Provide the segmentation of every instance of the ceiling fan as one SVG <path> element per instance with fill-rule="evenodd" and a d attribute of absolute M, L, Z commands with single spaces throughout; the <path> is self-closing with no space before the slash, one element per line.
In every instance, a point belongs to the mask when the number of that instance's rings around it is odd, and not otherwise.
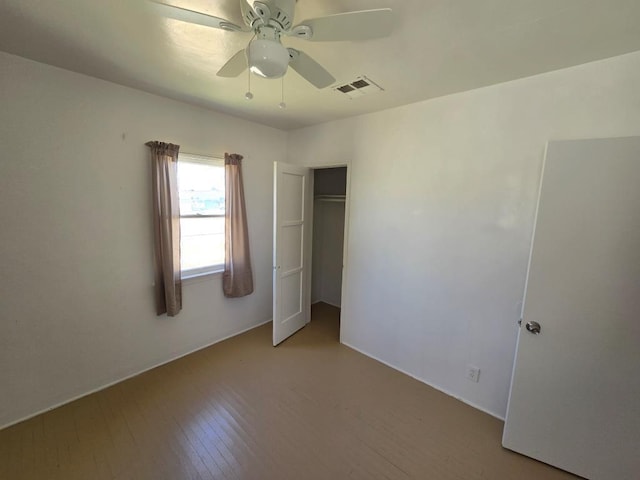
<path fill-rule="evenodd" d="M 150 0 L 161 15 L 178 20 L 233 32 L 250 32 L 254 34 L 247 47 L 234 54 L 216 74 L 221 77 L 237 77 L 248 68 L 253 73 L 264 78 L 274 79 L 282 77 L 290 66 L 305 79 L 318 88 L 324 88 L 335 82 L 335 78 L 323 67 L 304 52 L 283 46 L 281 42 L 281 36 L 289 36 L 317 42 L 332 41 L 358 41 L 389 36 L 392 28 L 392 10 L 388 8 L 350 12 L 309 19 L 295 25 L 293 23 L 296 0 L 240 0 L 240 7 L 245 26 L 239 26 L 225 19 L 159 2 L 155 0 Z"/>

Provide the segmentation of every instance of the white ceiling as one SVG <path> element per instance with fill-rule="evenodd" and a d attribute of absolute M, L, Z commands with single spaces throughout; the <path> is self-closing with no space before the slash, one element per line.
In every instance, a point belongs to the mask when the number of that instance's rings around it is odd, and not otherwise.
<path fill-rule="evenodd" d="M 231 55 L 246 45 L 252 36 L 247 33 L 231 33 L 158 17 L 144 0 L 0 0 L 0 50 L 135 88 L 225 112 L 282 129 L 289 129 L 379 110 L 640 50 L 640 0 L 298 0 L 295 23 L 307 18 L 349 11 L 391 7 L 396 17 L 391 37 L 364 42 L 312 43 L 290 37 L 283 43 L 305 51 L 329 70 L 340 84 L 364 74 L 382 86 L 386 91 L 351 100 L 329 88 L 319 91 L 290 70 L 284 81 L 287 110 L 280 110 L 281 81 L 252 78 L 253 101 L 246 101 L 247 74 L 235 79 L 218 78 L 215 74 Z M 175 5 L 221 17 L 242 25 L 238 0 L 164 0 Z"/>

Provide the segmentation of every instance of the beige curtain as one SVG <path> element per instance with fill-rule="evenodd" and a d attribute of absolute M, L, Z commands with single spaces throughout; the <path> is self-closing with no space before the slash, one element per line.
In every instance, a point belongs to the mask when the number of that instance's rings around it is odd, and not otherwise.
<path fill-rule="evenodd" d="M 155 293 L 156 309 L 158 316 L 165 313 L 169 316 L 174 316 L 182 309 L 182 291 L 180 265 L 180 232 L 179 199 L 177 180 L 177 165 L 179 146 L 167 143 L 153 141 L 146 144 L 151 149 L 153 204 L 154 244 Z"/>
<path fill-rule="evenodd" d="M 225 297 L 241 297 L 253 293 L 253 279 L 250 256 L 246 214 L 241 167 L 242 156 L 237 154 L 225 154 L 226 201 L 225 216 L 225 270 L 223 276 L 223 289 Z"/>

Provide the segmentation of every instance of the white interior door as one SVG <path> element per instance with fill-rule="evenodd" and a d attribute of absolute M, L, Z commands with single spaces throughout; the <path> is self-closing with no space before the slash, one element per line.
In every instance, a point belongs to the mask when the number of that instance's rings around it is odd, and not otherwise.
<path fill-rule="evenodd" d="M 505 447 L 592 480 L 636 480 L 640 478 L 640 138 L 630 138 L 551 142 L 548 148 L 539 203 L 521 326 L 503 440 Z M 542 329 L 535 335 L 537 323 Z"/>
<path fill-rule="evenodd" d="M 310 256 L 311 204 L 311 177 L 309 168 L 274 162 L 274 215 L 273 320 L 273 345 L 277 345 L 304 326 L 310 321 L 309 260 Z"/>

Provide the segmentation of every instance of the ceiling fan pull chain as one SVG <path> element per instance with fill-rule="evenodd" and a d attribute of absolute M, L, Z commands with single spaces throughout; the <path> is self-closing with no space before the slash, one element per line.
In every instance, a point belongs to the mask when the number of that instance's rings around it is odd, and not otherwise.
<path fill-rule="evenodd" d="M 251 100 L 255 97 L 254 96 L 251 91 L 251 70 L 249 69 L 247 70 L 248 80 L 248 90 L 245 95 L 245 99 L 247 100 Z M 255 31 L 253 36 L 252 41 L 256 38 L 257 34 Z"/>
<path fill-rule="evenodd" d="M 248 69 L 247 71 L 248 77 L 248 90 L 245 95 L 245 99 L 248 100 L 252 100 L 254 96 L 253 95 L 251 92 L 251 73 Z"/>

